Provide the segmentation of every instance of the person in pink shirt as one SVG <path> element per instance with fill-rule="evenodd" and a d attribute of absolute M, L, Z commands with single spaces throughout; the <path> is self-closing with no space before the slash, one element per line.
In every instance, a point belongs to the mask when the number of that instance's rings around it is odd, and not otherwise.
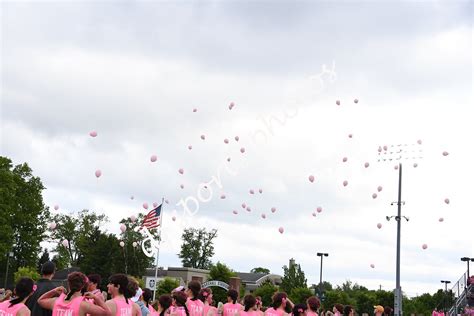
<path fill-rule="evenodd" d="M 88 292 L 83 296 L 82 291 L 87 284 L 87 278 L 82 272 L 74 272 L 69 274 L 67 279 L 69 291 L 66 296 L 66 289 L 63 287 L 58 287 L 45 293 L 38 299 L 38 303 L 42 308 L 52 310 L 52 316 L 84 316 L 85 314 L 110 316 L 110 311 L 105 304 L 102 297 L 94 295 Z M 85 299 L 93 299 L 94 304 L 90 303 Z"/>
<path fill-rule="evenodd" d="M 295 316 L 305 316 L 306 314 L 307 308 L 307 304 L 299 303 L 300 304 L 295 304 L 292 311 L 292 315 Z"/>
<path fill-rule="evenodd" d="M 25 304 L 28 298 L 33 294 L 34 290 L 34 281 L 30 278 L 21 278 L 17 283 L 14 292 L 17 298 L 10 300 L 6 300 L 0 303 L 0 315 L 9 316 L 30 316 L 31 313 L 29 309 Z"/>
<path fill-rule="evenodd" d="M 159 316 L 165 316 L 165 315 L 170 313 L 170 309 L 172 305 L 172 297 L 169 295 L 161 295 L 158 300 L 158 304 L 157 313 Z"/>
<path fill-rule="evenodd" d="M 188 283 L 188 287 L 186 291 L 188 298 L 186 303 L 188 311 L 190 316 L 203 316 L 204 314 L 204 303 L 200 300 L 198 298 L 199 294 L 201 290 L 201 286 L 200 282 L 196 281 L 191 281 Z"/>
<path fill-rule="evenodd" d="M 234 316 L 239 315 L 240 311 L 242 311 L 243 310 L 243 306 L 241 304 L 237 303 L 238 296 L 238 292 L 234 289 L 230 289 L 227 293 L 227 303 L 223 305 L 223 316 Z"/>
<path fill-rule="evenodd" d="M 94 295 L 102 295 L 100 288 L 101 278 L 101 276 L 97 274 L 91 274 L 87 276 L 89 282 L 87 286 L 87 291 L 93 294 Z"/>
<path fill-rule="evenodd" d="M 262 306 L 263 304 L 262 305 L 262 300 L 261 296 L 256 296 L 256 311 L 258 316 L 263 316 Z"/>
<path fill-rule="evenodd" d="M 177 291 L 173 293 L 172 298 L 172 304 L 173 308 L 170 314 L 170 315 L 175 316 L 190 316 L 189 311 L 186 304 L 188 299 L 186 294 L 181 291 Z"/>
<path fill-rule="evenodd" d="M 216 307 L 212 306 L 213 299 L 212 290 L 209 288 L 202 288 L 199 295 L 199 299 L 203 302 L 204 306 L 203 307 L 203 312 L 204 316 L 217 316 L 218 312 Z"/>
<path fill-rule="evenodd" d="M 342 304 L 336 303 L 333 308 L 333 310 L 334 316 L 341 316 L 343 314 L 344 306 Z"/>
<path fill-rule="evenodd" d="M 273 299 L 272 306 L 268 308 L 265 312 L 265 316 L 280 316 L 287 315 L 287 314 L 285 310 L 286 306 L 289 301 L 286 293 L 282 292 L 277 292 L 273 297 Z"/>
<path fill-rule="evenodd" d="M 243 298 L 244 307 L 243 311 L 240 312 L 240 316 L 259 316 L 259 313 L 257 312 L 256 299 L 253 295 L 249 294 Z"/>
<path fill-rule="evenodd" d="M 312 296 L 308 298 L 306 302 L 307 304 L 307 308 L 306 315 L 309 316 L 318 316 L 318 311 L 320 307 L 320 301 L 316 296 Z"/>
<path fill-rule="evenodd" d="M 132 295 L 131 291 L 128 289 L 129 285 L 129 278 L 124 274 L 115 274 L 109 277 L 109 283 L 107 286 L 108 292 L 112 297 L 112 299 L 108 300 L 106 304 L 110 311 L 112 316 L 140 316 L 141 312 L 138 306 L 129 299 L 135 295 L 135 293 Z"/>

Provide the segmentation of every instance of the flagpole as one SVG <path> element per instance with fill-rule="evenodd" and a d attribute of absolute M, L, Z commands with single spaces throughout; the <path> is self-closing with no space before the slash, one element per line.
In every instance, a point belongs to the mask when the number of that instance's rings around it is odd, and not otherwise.
<path fill-rule="evenodd" d="M 161 241 L 162 221 L 163 216 L 164 212 L 164 198 L 162 198 L 161 211 L 160 219 L 160 223 L 159 227 L 160 227 L 158 238 L 159 238 L 158 243 L 158 247 L 156 257 L 155 275 L 154 282 L 155 280 L 155 284 L 153 292 L 153 301 L 155 301 L 156 297 L 157 279 L 158 270 L 159 254 Z"/>

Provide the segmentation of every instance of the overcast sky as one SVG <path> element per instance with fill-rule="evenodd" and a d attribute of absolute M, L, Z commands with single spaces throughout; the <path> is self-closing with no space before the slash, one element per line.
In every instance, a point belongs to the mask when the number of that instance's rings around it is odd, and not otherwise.
<path fill-rule="evenodd" d="M 395 284 L 396 222 L 387 222 L 384 216 L 396 214 L 398 178 L 395 162 L 377 162 L 379 145 L 415 144 L 403 158 L 403 214 L 411 220 L 402 224 L 401 288 L 410 296 L 441 289 L 440 279 L 456 281 L 466 269 L 460 257 L 474 257 L 472 193 L 472 141 L 473 63 L 472 37 L 473 5 L 471 1 L 343 1 L 286 1 L 171 1 L 167 2 L 127 1 L 2 2 L 1 97 L 1 154 L 18 163 L 27 162 L 45 184 L 44 199 L 48 206 L 60 205 L 57 213 L 89 209 L 106 214 L 110 220 L 105 229 L 118 234 L 120 219 L 144 211 L 142 204 L 169 200 L 164 209 L 161 266 L 179 266 L 180 235 L 184 226 L 218 228 L 214 260 L 224 262 L 236 271 L 247 271 L 260 265 L 282 275 L 282 267 L 291 257 L 301 264 L 310 284 L 319 282 L 319 261 L 316 252 L 329 252 L 324 264 L 323 279 L 337 285 L 348 279 L 374 289 L 393 290 Z M 208 186 L 212 198 L 198 185 L 220 176 L 221 189 L 215 181 Z M 93 173 L 99 168 L 103 174 L 98 180 Z M 94 139 L 87 134 L 94 129 L 99 135 Z M 150 162 L 150 155 L 158 155 L 157 163 Z M 241 207 L 242 202 L 250 206 L 250 213 Z M 321 205 L 322 212 L 311 215 Z M 184 212 L 184 203 L 192 212 Z M 316 176 L 311 184 L 308 175 Z"/>

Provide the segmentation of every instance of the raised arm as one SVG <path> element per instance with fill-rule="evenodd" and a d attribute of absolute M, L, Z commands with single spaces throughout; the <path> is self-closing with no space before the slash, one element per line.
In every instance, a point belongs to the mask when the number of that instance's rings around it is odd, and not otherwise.
<path fill-rule="evenodd" d="M 116 314 L 116 304 L 112 299 L 107 301 L 106 300 L 105 304 L 108 308 L 112 316 L 115 316 Z"/>
<path fill-rule="evenodd" d="M 95 295 L 91 293 L 86 293 L 85 296 L 88 299 L 92 299 L 94 300 L 94 304 L 85 301 L 81 302 L 81 308 L 84 312 L 86 314 L 95 315 L 108 316 L 112 316 L 111 312 L 109 308 L 104 301 L 102 297 L 102 295 Z"/>
<path fill-rule="evenodd" d="M 53 289 L 45 293 L 38 299 L 38 303 L 41 307 L 45 309 L 52 310 L 54 306 L 54 304 L 58 296 L 66 291 L 64 287 L 60 286 Z"/>

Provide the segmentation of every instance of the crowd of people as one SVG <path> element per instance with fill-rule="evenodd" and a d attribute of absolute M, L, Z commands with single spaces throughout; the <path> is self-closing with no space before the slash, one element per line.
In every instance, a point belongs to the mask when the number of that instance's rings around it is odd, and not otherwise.
<path fill-rule="evenodd" d="M 319 299 L 315 296 L 309 297 L 306 301 L 294 304 L 284 292 L 277 292 L 273 295 L 271 305 L 266 307 L 262 306 L 262 298 L 251 294 L 239 299 L 239 294 L 234 288 L 227 291 L 227 302 L 214 303 L 212 290 L 208 288 L 202 288 L 200 282 L 196 281 L 189 282 L 186 287 L 180 286 L 168 294 L 160 295 L 154 302 L 152 290 L 146 288 L 141 289 L 137 280 L 124 274 L 114 274 L 108 278 L 107 292 L 101 292 L 99 288 L 101 281 L 100 275 L 92 274 L 87 276 L 80 272 L 71 272 L 67 278 L 67 289 L 61 286 L 55 288 L 51 281 L 55 268 L 53 262 L 48 262 L 42 265 L 42 278 L 35 283 L 31 278 L 22 278 L 17 282 L 13 294 L 5 296 L 0 304 L 0 316 L 92 316 L 96 315 L 111 316 L 289 316 L 355 316 L 354 307 L 347 305 L 335 304 L 331 310 L 322 311 Z M 392 312 L 391 307 L 374 306 L 374 316 L 389 316 Z"/>

